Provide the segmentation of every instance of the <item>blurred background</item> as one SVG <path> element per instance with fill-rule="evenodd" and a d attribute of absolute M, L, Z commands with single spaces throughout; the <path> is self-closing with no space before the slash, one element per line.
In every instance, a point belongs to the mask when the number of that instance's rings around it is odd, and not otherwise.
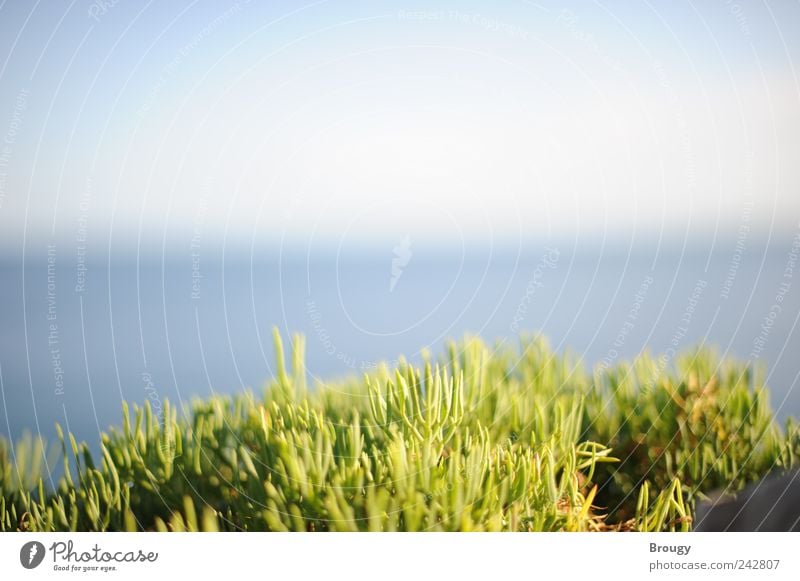
<path fill-rule="evenodd" d="M 544 333 L 559 351 L 569 350 L 590 366 L 611 366 L 647 350 L 674 359 L 676 351 L 703 344 L 763 367 L 779 418 L 800 414 L 797 355 L 800 350 L 800 84 L 798 77 L 800 4 L 785 2 L 649 3 L 507 2 L 497 7 L 475 2 L 139 2 L 104 0 L 51 4 L 6 0 L 0 7 L 0 431 L 15 438 L 25 430 L 51 437 L 57 421 L 91 443 L 120 417 L 121 401 L 184 402 L 196 396 L 260 388 L 274 373 L 271 329 L 306 335 L 308 374 L 319 380 L 362 374 L 380 362 L 440 349 L 447 338 L 476 333 L 491 341 L 516 341 L 520 333 Z"/>

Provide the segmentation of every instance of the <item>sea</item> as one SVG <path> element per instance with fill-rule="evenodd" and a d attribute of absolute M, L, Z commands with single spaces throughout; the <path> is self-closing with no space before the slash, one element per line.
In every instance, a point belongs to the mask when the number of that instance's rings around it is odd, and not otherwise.
<path fill-rule="evenodd" d="M 520 334 L 544 334 L 554 349 L 582 358 L 587 368 L 629 360 L 644 351 L 665 355 L 671 363 L 680 350 L 706 344 L 725 356 L 744 359 L 763 369 L 777 417 L 800 416 L 800 335 L 797 324 L 800 313 L 799 237 L 785 236 L 769 240 L 685 241 L 639 245 L 612 244 L 538 243 L 505 247 L 486 245 L 453 249 L 403 238 L 392 244 L 365 244 L 317 249 L 194 247 L 189 244 L 139 254 L 110 247 L 83 253 L 73 245 L 45 244 L 0 258 L 0 434 L 16 438 L 27 431 L 53 439 L 57 422 L 95 447 L 103 430 L 120 422 L 122 400 L 162 407 L 167 399 L 181 409 L 194 398 L 249 389 L 259 392 L 275 373 L 272 328 L 278 328 L 285 340 L 297 332 L 306 337 L 306 363 L 309 385 L 349 376 L 361 376 L 382 361 L 419 360 L 423 349 L 440 353 L 447 340 L 476 334 L 491 342 L 517 342 Z"/>

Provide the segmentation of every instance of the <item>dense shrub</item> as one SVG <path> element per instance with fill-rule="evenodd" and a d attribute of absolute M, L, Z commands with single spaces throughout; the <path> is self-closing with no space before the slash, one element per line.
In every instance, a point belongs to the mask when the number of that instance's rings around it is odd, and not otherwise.
<path fill-rule="evenodd" d="M 291 370 L 286 370 L 280 338 L 275 336 L 279 372 L 260 398 L 251 393 L 199 400 L 180 412 L 166 404 L 160 418 L 148 406 L 123 409 L 122 426 L 103 435 L 99 457 L 67 433 L 53 451 L 38 438 L 22 438 L 13 448 L 0 438 L 0 529 L 5 530 L 370 530 L 524 531 L 689 530 L 694 503 L 714 488 L 738 489 L 753 480 L 796 463 L 800 447 L 800 430 L 792 420 L 782 430 L 774 421 L 763 386 L 744 364 L 719 360 L 707 350 L 686 353 L 675 362 L 643 356 L 633 363 L 587 371 L 571 356 L 554 354 L 540 338 L 523 338 L 516 347 L 470 339 L 452 344 L 438 361 L 427 356 L 419 368 L 402 361 L 396 370 L 381 367 L 365 377 L 306 388 L 302 338 L 294 338 Z M 56 490 L 45 490 L 40 472 L 45 454 L 60 454 L 65 470 Z"/>

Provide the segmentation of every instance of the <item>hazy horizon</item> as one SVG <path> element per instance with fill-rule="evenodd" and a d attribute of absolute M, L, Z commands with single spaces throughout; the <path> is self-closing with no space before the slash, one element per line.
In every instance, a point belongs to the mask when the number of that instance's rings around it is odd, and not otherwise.
<path fill-rule="evenodd" d="M 263 244 L 393 244 L 407 236 L 420 243 L 448 246 L 561 239 L 640 241 L 704 236 L 732 239 L 743 225 L 762 237 L 792 235 L 800 222 L 800 84 L 795 69 L 800 40 L 783 28 L 800 17 L 797 3 L 695 5 L 691 3 L 648 4 L 512 3 L 489 7 L 471 3 L 414 10 L 397 2 L 231 3 L 138 4 L 83 2 L 61 8 L 6 2 L 0 8 L 0 146 L 0 245 L 8 254 L 25 246 L 34 254 L 49 242 L 74 245 L 81 236 L 93 248 L 159 246 L 163 239 L 179 245 L 200 230 L 208 247 L 229 240 L 246 247 L 253 237 Z"/>

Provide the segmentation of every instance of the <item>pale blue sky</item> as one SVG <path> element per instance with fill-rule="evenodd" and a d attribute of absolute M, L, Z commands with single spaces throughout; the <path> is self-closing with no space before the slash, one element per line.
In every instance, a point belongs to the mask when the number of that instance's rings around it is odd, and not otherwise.
<path fill-rule="evenodd" d="M 290 243 L 426 239 L 441 244 L 546 238 L 606 237 L 624 240 L 692 235 L 732 237 L 744 221 L 761 235 L 793 233 L 800 223 L 800 33 L 800 2 L 505 2 L 497 7 L 475 2 L 274 2 L 266 3 L 87 1 L 38 3 L 7 0 L 0 4 L 0 244 L 13 253 L 25 243 L 34 251 L 51 240 L 73 242 L 81 232 L 101 246 L 111 237 L 120 246 L 187 240 L 198 230 L 206 241 L 284 240 Z"/>

